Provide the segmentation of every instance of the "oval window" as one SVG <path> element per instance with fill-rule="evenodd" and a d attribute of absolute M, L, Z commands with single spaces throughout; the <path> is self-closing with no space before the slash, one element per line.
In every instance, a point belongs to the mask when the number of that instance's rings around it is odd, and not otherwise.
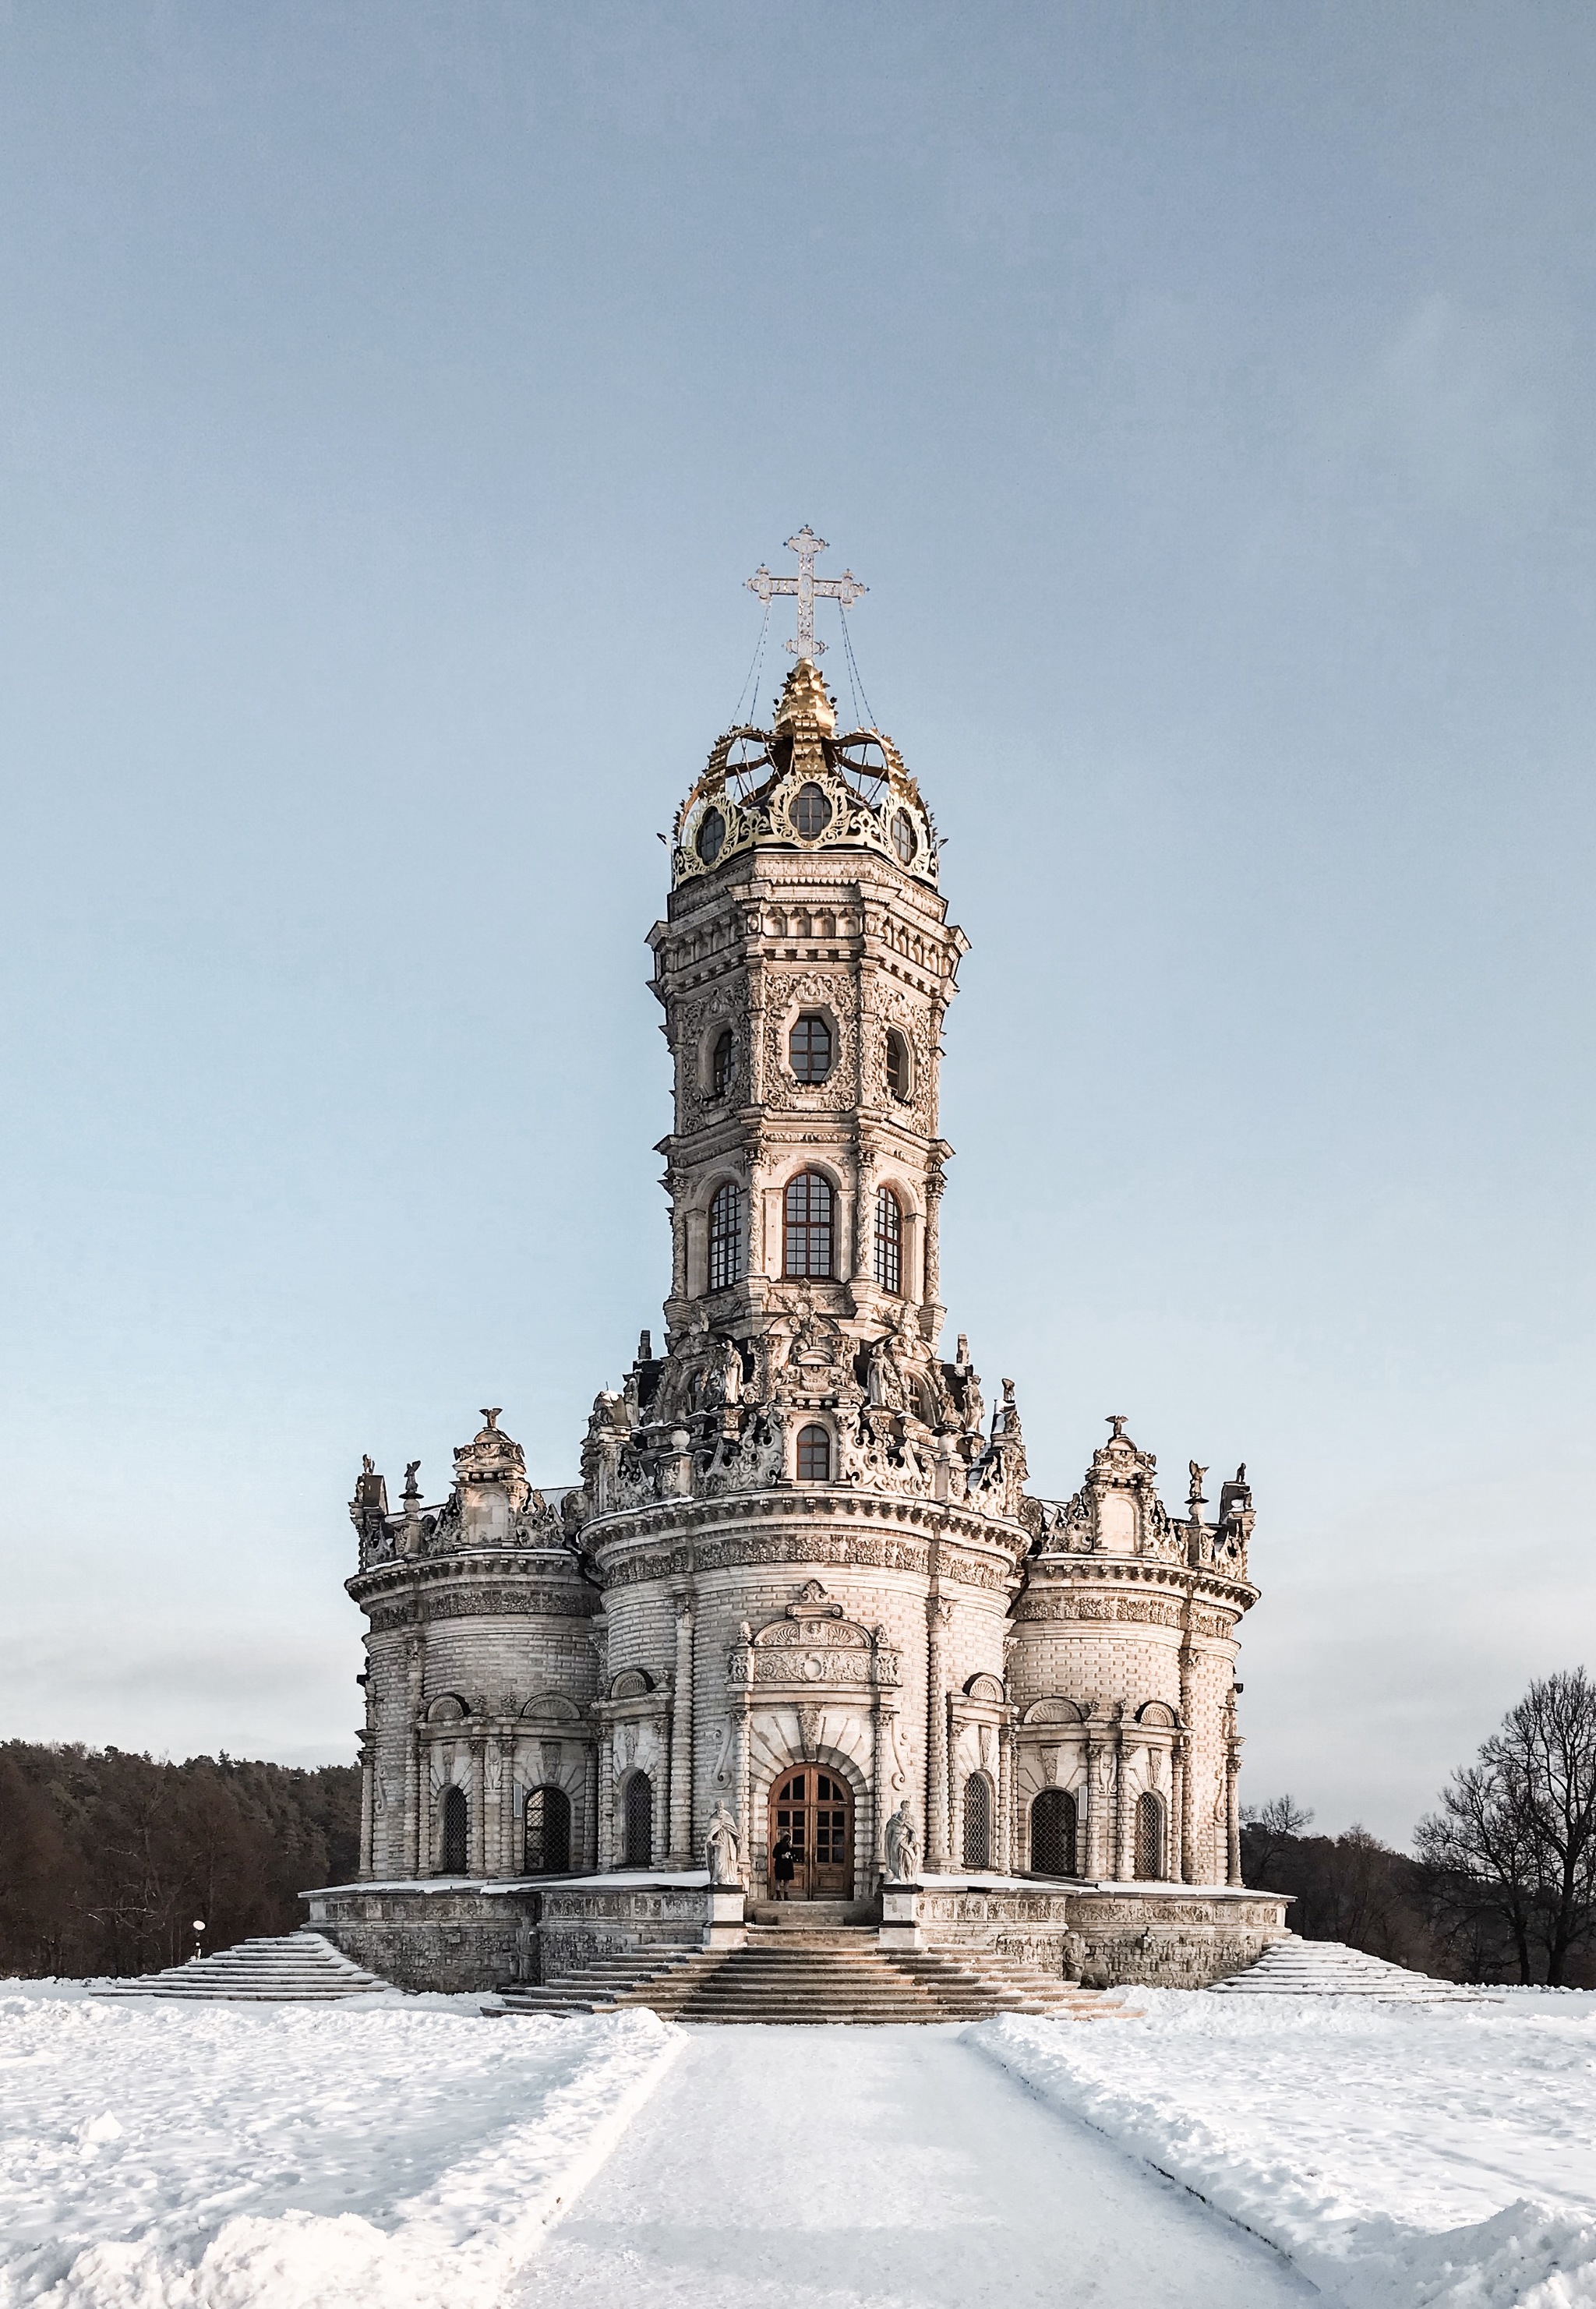
<path fill-rule="evenodd" d="M 726 833 L 726 822 L 719 809 L 711 808 L 700 823 L 694 845 L 699 857 L 705 865 L 712 865 L 723 848 Z"/>
<path fill-rule="evenodd" d="M 894 814 L 890 827 L 892 847 L 900 862 L 907 866 L 912 863 L 918 852 L 919 842 L 914 824 L 907 811 L 900 808 Z"/>
<path fill-rule="evenodd" d="M 831 802 L 820 786 L 811 781 L 799 789 L 790 806 L 790 817 L 796 830 L 804 839 L 815 839 L 824 833 L 833 816 Z"/>

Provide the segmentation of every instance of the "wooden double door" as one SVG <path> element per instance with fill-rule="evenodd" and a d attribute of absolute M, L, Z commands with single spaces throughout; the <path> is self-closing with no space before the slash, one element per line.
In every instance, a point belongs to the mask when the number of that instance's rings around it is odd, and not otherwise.
<path fill-rule="evenodd" d="M 850 1790 L 841 1778 L 824 1767 L 792 1767 L 776 1777 L 769 1801 L 769 1851 L 772 1855 L 779 1838 L 786 1833 L 794 1847 L 795 1872 L 787 1894 L 797 1898 L 849 1898 L 853 1891 L 853 1802 Z M 776 1891 L 773 1858 L 767 1868 L 770 1890 Z"/>

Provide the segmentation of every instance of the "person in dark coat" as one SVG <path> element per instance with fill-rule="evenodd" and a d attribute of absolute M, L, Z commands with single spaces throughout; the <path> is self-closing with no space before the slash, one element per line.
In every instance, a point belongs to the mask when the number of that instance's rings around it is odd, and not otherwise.
<path fill-rule="evenodd" d="M 795 1876 L 795 1851 L 789 1836 L 784 1829 L 779 1836 L 772 1850 L 772 1872 L 775 1898 L 781 1901 L 789 1897 L 789 1889 Z"/>

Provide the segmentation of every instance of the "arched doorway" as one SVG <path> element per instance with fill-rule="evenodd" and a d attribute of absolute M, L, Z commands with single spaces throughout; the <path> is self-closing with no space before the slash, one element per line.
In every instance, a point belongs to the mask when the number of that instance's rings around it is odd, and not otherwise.
<path fill-rule="evenodd" d="M 1039 1793 L 1031 1807 L 1031 1869 L 1036 1873 L 1070 1878 L 1077 1877 L 1078 1813 L 1074 1794 L 1051 1786 Z"/>
<path fill-rule="evenodd" d="M 785 1831 L 794 1846 L 796 1866 L 790 1894 L 797 1898 L 850 1898 L 853 1888 L 853 1797 L 842 1777 L 824 1767 L 791 1767 L 776 1777 L 769 1796 L 769 1849 Z"/>
<path fill-rule="evenodd" d="M 523 1863 L 526 1874 L 563 1873 L 570 1870 L 571 1818 L 570 1800 L 559 1787 L 548 1784 L 531 1789 L 525 1803 Z"/>

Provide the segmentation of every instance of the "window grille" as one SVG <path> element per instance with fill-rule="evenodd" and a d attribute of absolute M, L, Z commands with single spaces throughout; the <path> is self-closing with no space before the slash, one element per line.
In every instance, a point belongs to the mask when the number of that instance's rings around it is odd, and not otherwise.
<path fill-rule="evenodd" d="M 825 830 L 833 816 L 832 804 L 822 788 L 813 782 L 806 783 L 799 789 L 791 804 L 791 818 L 797 831 L 804 839 L 815 839 Z"/>
<path fill-rule="evenodd" d="M 875 1228 L 875 1278 L 879 1286 L 891 1293 L 901 1293 L 902 1287 L 902 1214 L 897 1197 L 890 1187 L 881 1186 L 876 1194 Z"/>
<path fill-rule="evenodd" d="M 830 1183 L 817 1172 L 805 1172 L 789 1182 L 784 1197 L 785 1234 L 783 1269 L 785 1276 L 830 1279 L 833 1273 L 833 1196 Z"/>
<path fill-rule="evenodd" d="M 531 1791 L 526 1798 L 523 1865 L 525 1873 L 565 1872 L 570 1868 L 571 1807 L 567 1795 L 558 1787 L 545 1785 Z"/>
<path fill-rule="evenodd" d="M 831 1477 L 831 1439 L 827 1429 L 817 1424 L 808 1424 L 798 1432 L 797 1451 L 797 1471 L 800 1482 L 828 1482 Z"/>
<path fill-rule="evenodd" d="M 728 1028 L 721 1032 L 714 1046 L 712 1059 L 712 1095 L 718 1101 L 727 1098 L 730 1091 L 734 1069 L 735 1042 L 731 1030 Z"/>
<path fill-rule="evenodd" d="M 1074 1878 L 1078 1875 L 1077 1856 L 1078 1817 L 1075 1795 L 1057 1788 L 1048 1788 L 1037 1796 L 1031 1809 L 1031 1868 L 1037 1873 Z"/>
<path fill-rule="evenodd" d="M 636 1772 L 627 1782 L 625 1795 L 625 1863 L 630 1868 L 648 1868 L 651 1864 L 652 1828 L 652 1788 L 649 1776 Z"/>
<path fill-rule="evenodd" d="M 743 1197 L 740 1188 L 729 1182 L 720 1187 L 712 1201 L 709 1216 L 708 1258 L 708 1289 L 712 1292 L 722 1290 L 738 1282 L 742 1276 L 742 1216 Z"/>
<path fill-rule="evenodd" d="M 444 1874 L 462 1874 L 467 1871 L 469 1816 L 466 1794 L 458 1786 L 451 1786 L 444 1793 L 442 1812 L 441 1869 Z"/>
<path fill-rule="evenodd" d="M 797 1018 L 789 1038 L 789 1064 L 795 1078 L 802 1084 L 817 1084 L 827 1079 L 833 1066 L 833 1034 L 827 1020 L 817 1014 L 807 1013 Z"/>
<path fill-rule="evenodd" d="M 1135 1818 L 1135 1875 L 1144 1881 L 1161 1881 L 1164 1873 L 1162 1804 L 1158 1795 L 1145 1791 L 1138 1797 Z"/>
<path fill-rule="evenodd" d="M 986 1870 L 992 1865 L 992 1808 L 989 1785 L 982 1774 L 973 1772 L 965 1779 L 963 1799 L 963 1865 Z"/>
<path fill-rule="evenodd" d="M 885 1040 L 885 1076 L 888 1090 L 894 1098 L 902 1102 L 908 1100 L 910 1094 L 910 1068 L 907 1045 L 902 1035 L 894 1030 L 888 1030 Z"/>

